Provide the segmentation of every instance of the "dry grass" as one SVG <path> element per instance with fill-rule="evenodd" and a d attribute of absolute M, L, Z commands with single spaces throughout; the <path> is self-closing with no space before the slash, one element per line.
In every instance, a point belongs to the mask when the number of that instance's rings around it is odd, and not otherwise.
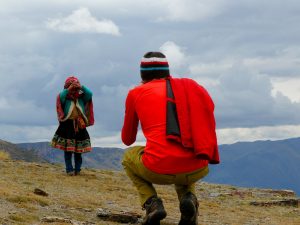
<path fill-rule="evenodd" d="M 4 150 L 0 150 L 0 160 L 6 160 L 10 159 L 10 157 L 9 153 L 5 152 Z"/>
<path fill-rule="evenodd" d="M 81 176 L 70 177 L 65 175 L 63 167 L 58 165 L 28 163 L 5 160 L 0 162 L 1 179 L 0 182 L 0 224 L 37 224 L 46 225 L 50 223 L 40 222 L 43 217 L 52 216 L 63 218 L 70 218 L 77 221 L 88 222 L 95 224 L 103 224 L 112 225 L 118 223 L 100 221 L 96 216 L 96 210 L 100 208 L 129 211 L 144 214 L 139 205 L 136 191 L 126 176 L 123 172 L 88 169 L 84 169 Z M 200 212 L 199 221 L 201 225 L 227 224 L 234 225 L 250 225 L 254 224 L 265 225 L 300 225 L 300 212 L 299 208 L 277 206 L 269 207 L 264 207 L 250 206 L 249 201 L 260 200 L 279 199 L 283 197 L 277 195 L 264 193 L 264 190 L 254 189 L 245 189 L 222 185 L 216 185 L 205 183 L 197 184 L 197 193 L 200 203 Z M 157 191 L 164 201 L 165 207 L 168 213 L 166 220 L 160 224 L 164 225 L 177 224 L 180 216 L 176 194 L 172 186 L 157 186 Z M 49 194 L 47 197 L 35 195 L 32 191 L 36 188 L 40 188 Z M 53 225 L 65 224 L 67 223 L 51 223 Z"/>
<path fill-rule="evenodd" d="M 26 214 L 20 213 L 21 214 L 17 214 L 9 215 L 9 219 L 12 221 L 19 223 L 23 223 L 28 224 L 33 223 L 39 219 L 39 217 L 35 215 L 27 213 Z"/>

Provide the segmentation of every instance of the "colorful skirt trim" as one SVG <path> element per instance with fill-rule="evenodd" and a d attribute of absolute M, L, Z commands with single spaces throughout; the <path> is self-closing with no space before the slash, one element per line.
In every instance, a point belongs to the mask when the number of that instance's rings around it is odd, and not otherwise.
<path fill-rule="evenodd" d="M 76 132 L 74 128 L 73 120 L 66 120 L 68 121 L 61 122 L 56 132 L 55 133 L 53 138 L 51 142 L 51 147 L 65 151 L 72 152 L 81 153 L 90 152 L 92 149 L 89 135 L 86 129 L 87 128 L 81 129 L 80 130 Z"/>
<path fill-rule="evenodd" d="M 83 141 L 77 141 L 74 139 L 66 139 L 61 137 L 55 134 L 52 140 L 51 145 L 54 148 L 60 149 L 61 150 L 74 152 L 79 153 L 83 153 L 92 151 L 90 139 L 87 139 Z"/>

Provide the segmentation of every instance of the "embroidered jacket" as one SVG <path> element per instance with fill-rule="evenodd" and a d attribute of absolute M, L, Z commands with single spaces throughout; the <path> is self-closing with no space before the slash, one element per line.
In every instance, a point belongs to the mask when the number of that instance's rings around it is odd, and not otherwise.
<path fill-rule="evenodd" d="M 57 104 L 56 104 L 58 119 L 61 122 L 66 121 L 70 116 L 71 115 L 74 108 L 75 106 L 80 111 L 82 116 L 85 121 L 87 126 L 93 125 L 94 123 L 93 107 L 92 96 L 92 92 L 87 87 L 83 86 L 82 85 L 81 91 L 83 92 L 76 101 L 67 98 L 68 93 L 68 89 L 64 89 L 57 97 Z"/>

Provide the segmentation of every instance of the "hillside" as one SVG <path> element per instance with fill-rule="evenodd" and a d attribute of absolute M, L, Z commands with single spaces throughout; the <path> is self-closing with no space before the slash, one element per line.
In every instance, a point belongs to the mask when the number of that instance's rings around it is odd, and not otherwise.
<path fill-rule="evenodd" d="M 81 176 L 71 177 L 65 175 L 63 167 L 59 165 L 31 163 L 11 160 L 0 160 L 1 175 L 0 186 L 0 224 L 20 224 L 63 225 L 71 224 L 84 225 L 98 224 L 114 225 L 119 223 L 100 220 L 96 215 L 99 208 L 106 210 L 134 212 L 141 215 L 145 214 L 139 206 L 136 192 L 123 172 L 92 169 L 84 169 Z M 300 212 L 299 203 L 295 206 L 255 206 L 252 202 L 278 202 L 285 199 L 296 199 L 292 192 L 271 190 L 239 188 L 231 186 L 211 184 L 203 182 L 198 184 L 196 188 L 200 204 L 199 225 L 217 225 L 227 224 L 234 225 L 249 224 L 272 225 L 293 225 L 300 224 Z M 178 223 L 179 217 L 178 204 L 173 187 L 169 186 L 157 186 L 159 194 L 163 199 L 168 215 L 162 225 L 174 225 Z M 47 192 L 48 196 L 42 196 L 34 194 L 35 187 Z M 45 222 L 54 219 L 61 222 Z"/>
<path fill-rule="evenodd" d="M 300 138 L 289 139 L 277 141 L 266 141 L 244 142 L 240 142 L 228 145 L 219 145 L 221 160 L 221 164 L 217 165 L 210 166 L 210 174 L 205 179 L 205 181 L 216 183 L 228 184 L 246 187 L 254 187 L 280 189 L 291 189 L 295 191 L 300 195 Z M 99 148 L 95 147 L 91 153 L 84 155 L 84 167 L 91 167 L 95 168 L 121 170 L 121 160 L 124 150 L 119 148 Z M 53 150 L 46 141 L 42 143 L 32 143 L 18 144 L 19 147 L 35 150 L 39 156 L 50 162 L 59 163 L 63 163 L 63 152 L 58 150 Z"/>
<path fill-rule="evenodd" d="M 84 154 L 83 167 L 89 167 L 101 169 L 106 169 L 121 170 L 121 161 L 124 151 L 123 149 L 119 148 L 108 148 L 94 147 L 91 153 Z M 64 163 L 63 151 L 52 148 L 49 144 L 49 142 L 39 142 L 35 143 L 21 143 L 16 145 L 23 149 L 32 150 L 36 152 L 39 156 L 49 162 L 56 163 Z"/>
<path fill-rule="evenodd" d="M 39 157 L 35 150 L 31 150 L 27 151 L 22 149 L 17 145 L 1 140 L 0 141 L 0 151 L 3 151 L 8 153 L 12 159 L 17 160 L 23 160 L 29 162 L 46 162 L 46 161 L 43 157 Z"/>
<path fill-rule="evenodd" d="M 211 167 L 211 174 L 204 180 L 211 182 L 236 185 L 246 187 L 254 187 L 280 189 L 291 189 L 295 191 L 300 195 L 300 137 L 286 140 L 272 141 L 240 142 L 229 145 L 221 145 L 220 150 L 221 164 Z"/>

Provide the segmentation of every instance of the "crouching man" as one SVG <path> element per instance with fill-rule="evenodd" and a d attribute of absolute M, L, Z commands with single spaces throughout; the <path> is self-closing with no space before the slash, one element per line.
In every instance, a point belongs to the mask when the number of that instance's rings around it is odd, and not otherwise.
<path fill-rule="evenodd" d="M 140 68 L 142 83 L 128 92 L 126 101 L 124 122 L 122 130 L 122 142 L 129 146 L 135 142 L 138 129 L 139 120 L 146 140 L 146 146 L 137 146 L 131 147 L 125 152 L 122 164 L 127 174 L 137 189 L 142 208 L 146 210 L 146 215 L 143 221 L 143 225 L 159 225 L 161 220 L 165 218 L 167 214 L 164 208 L 162 200 L 158 195 L 153 184 L 168 185 L 174 184 L 178 196 L 181 215 L 179 225 L 197 225 L 199 206 L 195 191 L 195 183 L 208 174 L 208 163 L 214 164 L 219 163 L 219 157 L 215 130 L 214 103 L 204 88 L 191 79 L 185 78 L 172 78 L 169 73 L 169 66 L 165 55 L 159 52 L 148 52 L 143 57 Z"/>

